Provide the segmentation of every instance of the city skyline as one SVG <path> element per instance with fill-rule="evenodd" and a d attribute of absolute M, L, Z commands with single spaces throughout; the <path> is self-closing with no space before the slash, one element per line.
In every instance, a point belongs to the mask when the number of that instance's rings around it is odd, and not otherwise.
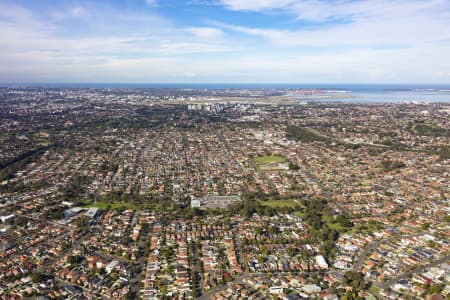
<path fill-rule="evenodd" d="M 0 1 L 0 30 L 2 38 L 0 56 L 0 82 L 84 82 L 165 83 L 169 82 L 198 83 L 220 82 L 229 83 L 299 83 L 303 82 L 314 83 L 429 83 L 444 84 L 450 82 L 450 62 L 444 58 L 450 51 L 450 2 L 442 0 L 432 1 L 356 1 L 301 1 L 291 0 L 273 1 L 269 0 L 259 1 L 226 0 L 208 1 L 201 0 L 183 1 L 139 0 L 135 1 L 57 1 Z"/>

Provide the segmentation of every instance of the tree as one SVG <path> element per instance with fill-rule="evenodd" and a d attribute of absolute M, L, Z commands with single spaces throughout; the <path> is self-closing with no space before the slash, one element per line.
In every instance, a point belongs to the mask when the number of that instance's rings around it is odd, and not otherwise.
<path fill-rule="evenodd" d="M 268 254 L 268 250 L 266 245 L 262 245 L 261 248 L 261 253 L 264 255 L 262 256 L 267 256 Z"/>
<path fill-rule="evenodd" d="M 337 219 L 337 221 L 342 227 L 349 228 L 353 226 L 352 222 L 345 216 L 341 215 L 338 215 L 336 221 Z"/>
<path fill-rule="evenodd" d="M 192 296 L 195 300 L 198 296 L 198 294 L 197 289 L 194 285 L 192 292 Z"/>
<path fill-rule="evenodd" d="M 381 162 L 381 166 L 384 171 L 390 171 L 401 168 L 405 167 L 405 165 L 403 162 L 395 160 L 384 160 Z"/>
<path fill-rule="evenodd" d="M 291 247 L 287 249 L 287 252 L 290 257 L 296 256 L 294 255 L 297 253 L 297 249 L 293 247 Z"/>
<path fill-rule="evenodd" d="M 427 289 L 429 294 L 436 294 L 441 292 L 442 290 L 442 286 L 437 284 L 431 284 L 433 285 L 429 285 Z"/>
<path fill-rule="evenodd" d="M 35 283 L 39 283 L 43 281 L 44 279 L 44 275 L 38 272 L 36 272 L 32 274 L 31 279 L 32 277 L 32 282 Z"/>
<path fill-rule="evenodd" d="M 289 162 L 288 167 L 289 165 L 289 170 L 293 170 L 295 171 L 300 169 L 300 167 L 298 165 L 291 162 Z"/>
<path fill-rule="evenodd" d="M 278 228 L 275 226 L 270 226 L 268 229 L 269 234 L 274 235 L 278 233 Z"/>
<path fill-rule="evenodd" d="M 68 263 L 72 265 L 76 265 L 80 264 L 83 260 L 84 258 L 82 256 L 78 255 L 74 255 L 72 256 L 68 256 L 67 261 Z"/>
<path fill-rule="evenodd" d="M 87 226 L 89 219 L 89 218 L 85 216 L 82 216 L 77 219 L 77 228 L 85 228 Z"/>
<path fill-rule="evenodd" d="M 263 264 L 267 259 L 265 256 L 261 255 L 260 254 L 257 258 L 259 264 Z"/>
<path fill-rule="evenodd" d="M 368 286 L 366 282 L 364 280 L 364 274 L 361 272 L 351 271 L 347 271 L 344 277 L 344 281 L 353 287 L 353 293 L 355 293 L 359 290 L 362 290 L 367 288 Z"/>

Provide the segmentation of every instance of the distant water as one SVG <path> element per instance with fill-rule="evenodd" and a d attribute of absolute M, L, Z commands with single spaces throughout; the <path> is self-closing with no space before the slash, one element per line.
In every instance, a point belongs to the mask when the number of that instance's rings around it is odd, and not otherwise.
<path fill-rule="evenodd" d="M 143 89 L 168 89 L 172 88 L 183 89 L 260 89 L 264 88 L 271 89 L 318 89 L 323 90 L 323 94 L 311 96 L 295 96 L 300 100 L 311 101 L 334 102 L 406 102 L 450 102 L 450 84 L 446 85 L 418 84 L 253 84 L 247 83 L 243 84 L 199 83 L 194 84 L 180 83 L 155 83 L 151 84 L 137 83 L 133 84 L 123 83 L 61 83 L 43 84 L 31 83 L 30 84 L 22 83 L 20 84 L 0 84 L 0 86 L 15 87 L 68 88 L 91 88 L 95 89 L 100 88 Z M 332 96 L 339 95 L 338 99 Z"/>
<path fill-rule="evenodd" d="M 437 91 L 433 90 L 406 90 L 401 90 L 396 91 L 388 90 L 389 91 L 376 92 L 378 91 L 368 92 L 353 92 L 349 94 L 355 98 L 331 99 L 325 101 L 337 101 L 359 103 L 401 103 L 408 102 L 431 103 L 450 103 L 450 91 L 446 90 L 441 90 Z"/>

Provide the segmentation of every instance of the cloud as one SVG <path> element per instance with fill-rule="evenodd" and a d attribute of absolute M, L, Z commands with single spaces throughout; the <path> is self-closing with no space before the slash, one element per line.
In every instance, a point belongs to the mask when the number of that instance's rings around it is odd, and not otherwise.
<path fill-rule="evenodd" d="M 264 38 L 277 45 L 286 46 L 299 46 L 326 47 L 331 49 L 335 47 L 363 46 L 370 47 L 389 47 L 396 46 L 409 47 L 423 43 L 445 40 L 450 38 L 450 9 L 449 2 L 441 0 L 429 1 L 389 1 L 381 0 L 376 2 L 360 1 L 355 2 L 343 1 L 334 1 L 334 6 L 328 2 L 318 1 L 292 1 L 287 5 L 295 12 L 297 18 L 323 21 L 329 18 L 342 18 L 347 17 L 351 19 L 346 22 L 327 23 L 323 26 L 290 30 L 275 28 L 260 28 L 213 22 L 213 24 L 222 28 L 246 34 Z M 251 7 L 256 10 L 260 8 L 262 4 L 252 6 L 247 2 L 236 0 L 222 0 L 230 2 L 242 3 L 243 7 Z M 272 4 L 276 7 L 275 1 L 267 1 L 267 5 Z"/>
<path fill-rule="evenodd" d="M 257 1 L 239 0 L 220 0 L 219 3 L 223 5 L 227 8 L 233 10 L 242 10 L 257 11 L 270 10 L 281 9 L 289 7 L 292 4 L 296 2 L 292 0 L 261 0 Z"/>
<path fill-rule="evenodd" d="M 200 38 L 213 39 L 220 37 L 223 35 L 223 31 L 219 29 L 210 27 L 189 27 L 184 29 L 185 31 L 194 35 L 195 36 Z"/>
<path fill-rule="evenodd" d="M 302 20 L 318 22 L 343 19 L 360 20 L 364 18 L 389 18 L 397 16 L 403 17 L 420 12 L 436 13 L 449 10 L 450 4 L 449 0 L 432 0 L 428 1 L 412 0 L 380 0 L 376 1 L 368 0 L 359 0 L 355 1 L 345 0 L 266 0 L 257 1 L 236 0 L 221 0 L 218 2 L 226 8 L 231 10 L 254 11 L 262 12 L 269 11 L 276 11 L 295 16 L 298 20 Z"/>
<path fill-rule="evenodd" d="M 81 78 L 93 77 L 112 78 L 110 74 L 113 68 L 124 69 L 134 74 L 154 73 L 155 78 L 159 74 L 168 78 L 170 71 L 163 72 L 163 64 L 180 60 L 176 57 L 199 54 L 212 54 L 234 51 L 234 49 L 219 39 L 222 34 L 220 29 L 205 27 L 178 27 L 166 18 L 146 12 L 128 11 L 119 10 L 109 6 L 91 4 L 81 10 L 72 10 L 65 6 L 54 6 L 41 15 L 16 4 L 0 2 L 0 63 L 0 82 L 13 80 L 26 81 L 36 77 L 42 80 L 77 80 L 73 76 Z M 121 72 L 117 75 L 128 79 L 131 75 Z M 137 70 L 145 66 L 149 71 Z M 193 74 L 193 72 L 180 72 L 180 74 Z"/>
<path fill-rule="evenodd" d="M 158 1 L 156 0 L 145 0 L 146 3 L 151 6 L 158 6 Z"/>
<path fill-rule="evenodd" d="M 87 15 L 88 13 L 87 9 L 85 7 L 81 6 L 71 6 L 73 7 L 69 7 L 67 11 L 69 16 L 75 18 L 79 18 Z"/>
<path fill-rule="evenodd" d="M 348 1 L 344 0 L 324 1 L 270 0 L 255 1 L 223 0 L 207 8 L 222 13 L 224 8 L 229 10 L 225 22 L 178 19 L 178 15 L 170 18 L 150 9 L 142 10 L 132 6 L 117 7 L 111 2 L 60 2 L 38 10 L 0 0 L 0 82 L 22 81 L 131 82 L 347 82 L 449 82 L 450 61 L 446 59 L 450 50 L 450 16 L 449 1 L 439 0 L 422 1 L 412 0 Z M 249 23 L 238 10 L 255 11 L 263 17 L 266 12 L 280 21 L 278 25 L 274 22 L 258 26 Z M 294 21 L 286 27 L 286 20 Z M 312 22 L 314 26 L 303 26 Z"/>
<path fill-rule="evenodd" d="M 86 7 L 79 5 L 75 5 L 77 6 L 69 6 L 56 10 L 52 13 L 52 17 L 56 20 L 79 19 L 77 18 L 80 18 L 87 17 L 89 13 L 88 9 Z"/>

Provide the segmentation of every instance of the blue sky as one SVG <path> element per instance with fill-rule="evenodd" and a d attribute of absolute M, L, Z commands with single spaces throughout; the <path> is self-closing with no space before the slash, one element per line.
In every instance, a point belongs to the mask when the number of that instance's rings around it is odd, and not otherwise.
<path fill-rule="evenodd" d="M 210 82 L 241 83 L 450 83 L 450 0 L 329 0 L 133 0 L 32 0 L 0 0 L 0 82 L 87 82 L 160 83 L 165 82 L 206 83 Z"/>

